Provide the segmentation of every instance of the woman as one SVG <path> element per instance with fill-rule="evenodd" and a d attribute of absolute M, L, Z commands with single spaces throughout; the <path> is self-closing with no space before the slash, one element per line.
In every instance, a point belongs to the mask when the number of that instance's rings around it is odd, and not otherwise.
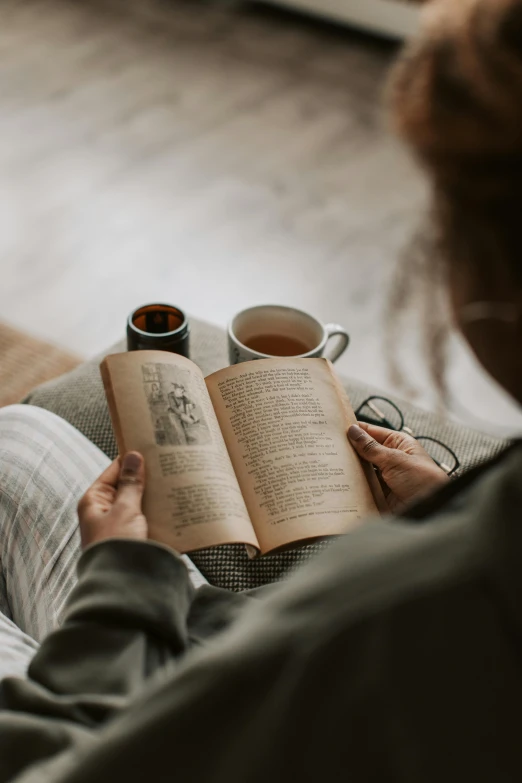
<path fill-rule="evenodd" d="M 104 459 L 65 424 L 17 407 L 0 412 L 1 425 L 17 469 L 9 498 L 3 507 L 2 568 L 6 583 L 5 610 L 21 630 L 5 619 L 4 638 L 13 659 L 32 656 L 36 643 L 21 633 L 43 640 L 25 678 L 3 680 L 0 722 L 0 781 L 172 781 L 318 781 L 516 781 L 521 777 L 517 713 L 522 699 L 521 651 L 522 447 L 519 443 L 491 464 L 451 483 L 411 438 L 376 427 L 352 428 L 349 435 L 359 454 L 379 467 L 398 517 L 363 526 L 289 581 L 258 601 L 207 588 L 194 594 L 180 559 L 170 550 L 147 541 L 147 521 L 141 512 L 144 460 L 136 453 L 108 467 L 78 506 L 83 547 L 78 583 L 69 596 L 60 628 L 43 638 L 55 623 L 73 579 L 66 564 L 73 559 L 75 526 L 71 505 L 85 477 Z M 482 363 L 518 401 L 522 401 L 522 371 L 518 354 L 522 331 L 522 240 L 518 225 L 522 186 L 522 0 L 449 0 L 434 4 L 422 35 L 402 60 L 395 79 L 394 106 L 399 128 L 424 163 L 433 183 L 435 224 L 440 238 L 438 264 L 448 288 L 457 322 Z M 19 456 L 30 437 L 41 447 L 38 460 Z M 27 593 L 47 599 L 47 606 L 32 617 Z M 57 555 L 53 548 L 68 523 L 71 535 Z M 42 564 L 32 567 L 35 546 Z M 59 469 L 67 453 L 71 469 Z"/>

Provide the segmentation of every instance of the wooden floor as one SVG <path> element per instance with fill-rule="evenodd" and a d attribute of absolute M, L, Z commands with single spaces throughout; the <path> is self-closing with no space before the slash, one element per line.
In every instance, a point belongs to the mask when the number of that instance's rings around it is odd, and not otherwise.
<path fill-rule="evenodd" d="M 352 346 L 339 365 L 342 372 L 385 386 L 387 382 L 381 350 L 381 311 L 392 267 L 421 212 L 424 188 L 417 173 L 388 133 L 380 106 L 385 76 L 396 49 L 391 44 L 256 5 L 170 0 L 82 0 L 0 0 L 0 202 L 0 318 L 81 354 L 92 355 L 121 336 L 127 312 L 136 305 L 154 299 L 168 300 L 215 323 L 224 324 L 236 310 L 255 303 L 280 302 L 307 308 L 324 320 L 342 322 L 352 333 Z M 474 412 L 489 418 L 496 399 L 487 383 L 477 396 L 476 371 L 459 355 L 452 368 L 462 403 L 480 400 Z M 496 419 L 507 425 L 515 419 L 505 405 Z M 423 360 L 406 356 L 415 375 Z"/>

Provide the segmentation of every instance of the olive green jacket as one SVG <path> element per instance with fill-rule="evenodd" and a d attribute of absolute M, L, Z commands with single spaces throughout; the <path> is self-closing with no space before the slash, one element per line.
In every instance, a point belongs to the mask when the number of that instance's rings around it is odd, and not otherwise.
<path fill-rule="evenodd" d="M 64 626 L 45 640 L 30 667 L 28 679 L 5 679 L 1 685 L 0 742 L 0 781 L 87 783 L 176 781 L 180 783 L 257 783 L 263 781 L 387 781 L 440 783 L 448 781 L 502 783 L 522 780 L 520 712 L 522 708 L 522 448 L 519 444 L 487 468 L 467 475 L 412 509 L 403 519 L 372 522 L 334 544 L 328 552 L 283 585 L 254 600 L 205 587 L 195 594 L 182 561 L 167 549 L 148 543 L 112 540 L 88 549 L 80 559 L 78 584 L 70 598 Z"/>

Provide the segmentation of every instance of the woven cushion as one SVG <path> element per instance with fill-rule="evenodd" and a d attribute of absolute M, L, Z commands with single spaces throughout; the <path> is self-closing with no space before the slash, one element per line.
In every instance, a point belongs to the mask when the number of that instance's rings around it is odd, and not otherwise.
<path fill-rule="evenodd" d="M 36 388 L 23 402 L 50 410 L 71 423 L 113 460 L 117 451 L 100 375 L 99 357 L 84 364 L 63 376 Z M 243 546 L 226 546 L 193 553 L 191 557 L 210 582 L 226 589 L 237 590 L 249 589 L 280 579 L 330 544 L 322 542 L 296 550 L 264 557 L 255 561 L 248 560 Z M 407 403 L 397 400 L 407 423 L 414 431 L 437 438 L 448 444 L 457 454 L 464 470 L 495 455 L 505 446 L 505 442 L 453 423 L 446 419 L 425 412 Z M 227 365 L 226 335 L 223 330 L 196 320 L 192 320 L 191 357 L 207 375 Z M 377 393 L 374 388 L 345 379 L 344 384 L 355 409 L 370 395 Z M 123 343 L 113 347 L 108 353 L 124 350 Z"/>

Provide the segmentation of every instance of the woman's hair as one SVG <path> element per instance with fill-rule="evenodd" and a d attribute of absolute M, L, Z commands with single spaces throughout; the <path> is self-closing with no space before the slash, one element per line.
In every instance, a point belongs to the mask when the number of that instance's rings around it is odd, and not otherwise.
<path fill-rule="evenodd" d="M 394 125 L 429 175 L 433 196 L 429 224 L 414 247 L 392 294 L 391 306 L 397 311 L 413 293 L 412 281 L 421 279 L 433 294 L 434 286 L 444 282 L 452 268 L 463 268 L 473 282 L 478 298 L 494 299 L 497 292 L 508 283 L 511 289 L 522 289 L 522 0 L 434 0 L 426 9 L 424 27 L 417 39 L 407 47 L 394 70 L 389 89 Z M 444 318 L 437 323 L 437 307 L 432 307 L 428 332 L 434 373 L 441 384 Z"/>

